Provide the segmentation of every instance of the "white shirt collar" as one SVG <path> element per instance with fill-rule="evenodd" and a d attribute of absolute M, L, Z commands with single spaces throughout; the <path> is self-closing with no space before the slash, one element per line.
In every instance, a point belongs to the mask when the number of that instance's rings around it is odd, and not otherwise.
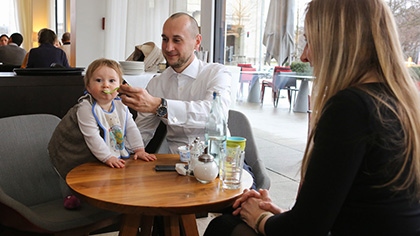
<path fill-rule="evenodd" d="M 170 68 L 173 74 L 179 74 L 187 76 L 191 78 L 196 79 L 196 78 L 198 74 L 198 70 L 200 66 L 200 62 L 194 55 L 194 59 L 189 66 L 187 66 L 181 73 L 177 73 L 171 66 Z"/>

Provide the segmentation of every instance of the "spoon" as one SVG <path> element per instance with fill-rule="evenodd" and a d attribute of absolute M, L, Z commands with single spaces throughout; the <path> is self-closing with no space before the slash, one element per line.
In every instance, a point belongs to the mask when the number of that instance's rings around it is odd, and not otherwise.
<path fill-rule="evenodd" d="M 110 91 L 102 91 L 105 93 L 110 94 L 114 92 L 118 89 L 120 88 L 118 87 L 116 87 L 116 88 Z"/>

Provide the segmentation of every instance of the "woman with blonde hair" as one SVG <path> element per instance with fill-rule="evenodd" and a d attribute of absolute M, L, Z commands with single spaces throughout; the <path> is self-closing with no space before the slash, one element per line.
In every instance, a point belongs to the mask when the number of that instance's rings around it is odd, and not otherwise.
<path fill-rule="evenodd" d="M 267 190 L 247 191 L 232 206 L 237 209 L 230 215 L 224 215 L 212 221 L 206 231 L 205 235 L 250 235 L 258 233 L 268 235 L 420 235 L 420 101 L 417 89 L 404 63 L 397 32 L 392 14 L 383 0 L 313 0 L 308 5 L 305 21 L 305 35 L 308 41 L 300 59 L 313 65 L 315 78 L 312 97 L 313 110 L 309 137 L 301 167 L 301 187 L 294 207 L 287 212 L 272 204 Z"/>

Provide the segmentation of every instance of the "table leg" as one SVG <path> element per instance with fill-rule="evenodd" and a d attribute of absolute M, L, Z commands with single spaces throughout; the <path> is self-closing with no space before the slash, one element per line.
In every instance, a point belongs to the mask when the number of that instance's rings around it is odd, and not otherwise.
<path fill-rule="evenodd" d="M 249 91 L 247 101 L 251 103 L 260 103 L 261 95 L 260 96 L 261 90 L 261 86 L 259 82 L 259 76 L 255 76 L 254 74 L 254 76 L 251 83 L 249 85 Z"/>
<path fill-rule="evenodd" d="M 196 218 L 194 214 L 189 214 L 191 215 L 182 215 L 181 218 L 182 225 L 184 229 L 185 233 L 186 236 L 197 236 L 199 235 L 197 225 Z"/>
<path fill-rule="evenodd" d="M 154 216 L 142 216 L 141 219 L 140 227 L 141 229 L 140 236 L 148 236 L 152 235 L 152 229 L 154 222 Z"/>
<path fill-rule="evenodd" d="M 309 89 L 308 80 L 304 79 L 303 79 L 299 88 L 298 94 L 296 99 L 293 111 L 295 112 L 299 112 L 306 113 L 308 110 L 308 99 Z"/>
<path fill-rule="evenodd" d="M 119 234 L 119 236 L 136 236 L 140 227 L 141 215 L 128 214 L 124 214 L 123 217 Z"/>
<path fill-rule="evenodd" d="M 179 220 L 179 216 L 164 216 L 164 229 L 165 235 L 176 236 L 180 236 Z"/>

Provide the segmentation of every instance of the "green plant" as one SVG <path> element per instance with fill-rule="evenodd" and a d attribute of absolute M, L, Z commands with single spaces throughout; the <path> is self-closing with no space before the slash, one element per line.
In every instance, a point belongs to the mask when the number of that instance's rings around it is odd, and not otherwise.
<path fill-rule="evenodd" d="M 312 73 L 312 69 L 308 63 L 299 62 L 295 61 L 296 62 L 292 62 L 290 66 L 292 71 L 294 72 L 301 73 Z"/>
<path fill-rule="evenodd" d="M 409 67 L 410 74 L 411 74 L 413 78 L 417 81 L 420 81 L 420 67 L 418 66 L 411 66 L 413 67 Z"/>

